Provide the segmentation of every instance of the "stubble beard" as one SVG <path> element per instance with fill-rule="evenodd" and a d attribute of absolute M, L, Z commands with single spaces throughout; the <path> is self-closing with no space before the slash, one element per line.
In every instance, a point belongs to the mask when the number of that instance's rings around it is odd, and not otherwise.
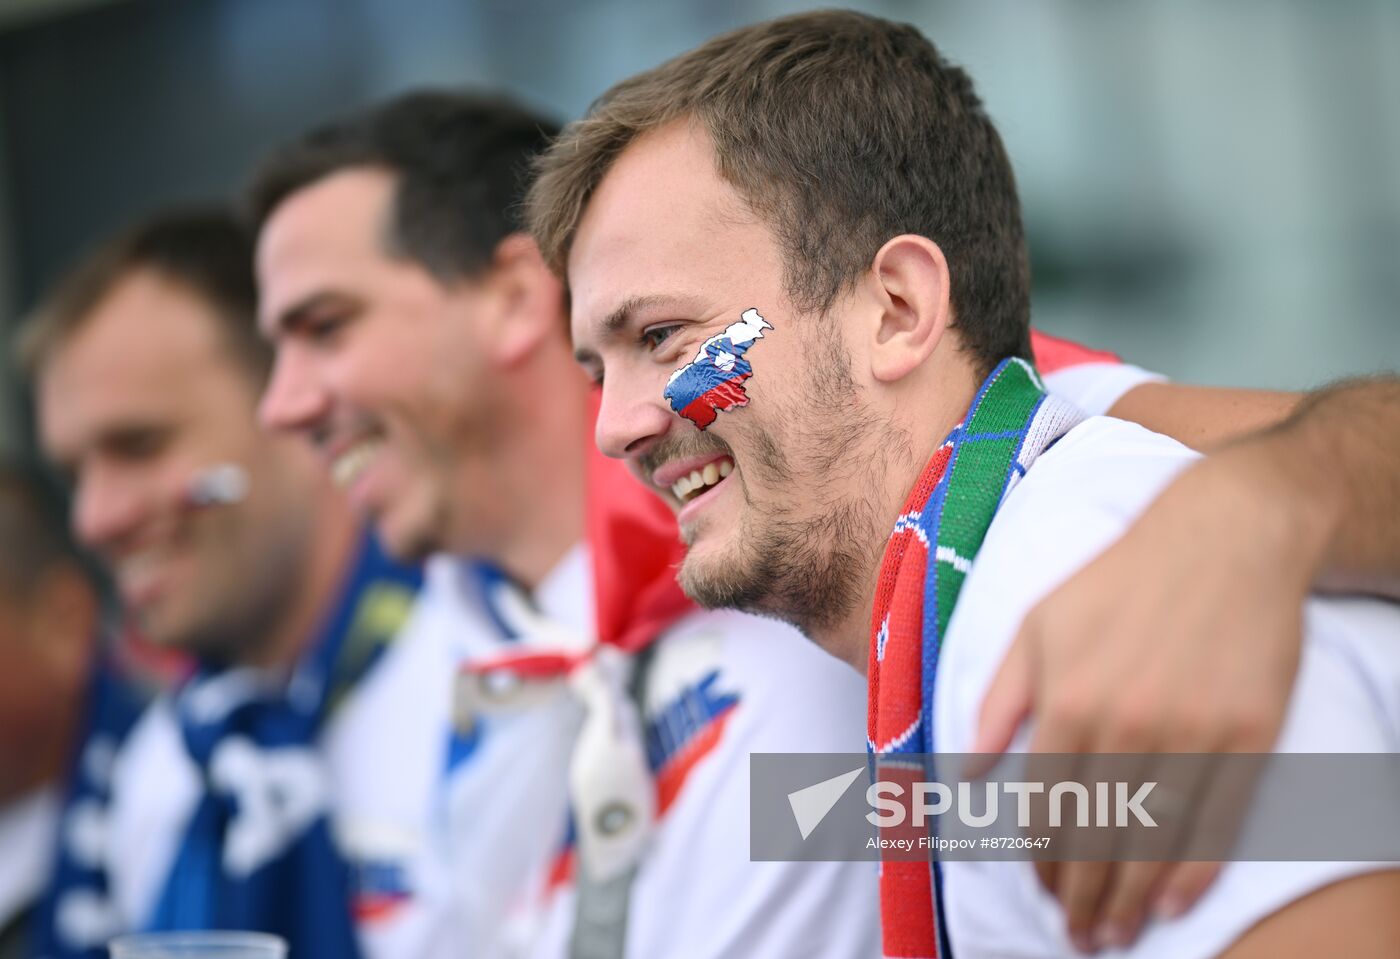
<path fill-rule="evenodd" d="M 910 453 L 910 437 L 891 422 L 878 420 L 850 375 L 848 359 L 833 346 L 811 359 L 797 404 L 777 420 L 793 424 L 786 447 L 761 425 L 752 425 L 753 446 L 738 475 L 745 504 L 743 529 L 725 555 L 702 563 L 689 554 L 678 575 L 683 590 L 704 608 L 733 608 L 786 621 L 811 637 L 823 634 L 848 617 L 863 601 L 885 541 L 878 523 L 877 492 L 893 458 Z M 744 480 L 744 470 L 763 489 L 788 492 L 756 501 Z"/>

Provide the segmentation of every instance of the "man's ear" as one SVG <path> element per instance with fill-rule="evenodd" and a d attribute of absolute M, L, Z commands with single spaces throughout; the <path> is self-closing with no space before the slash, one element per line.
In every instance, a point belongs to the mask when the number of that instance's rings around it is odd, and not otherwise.
<path fill-rule="evenodd" d="M 493 315 L 490 319 L 489 339 L 495 361 L 505 367 L 515 366 L 533 354 L 542 341 L 565 334 L 562 285 L 546 265 L 533 239 L 523 234 L 512 234 L 500 242 L 494 252 L 488 281 L 489 299 Z"/>
<path fill-rule="evenodd" d="M 871 374 L 878 381 L 892 384 L 919 367 L 936 349 L 951 321 L 950 277 L 947 262 L 940 248 L 926 237 L 906 233 L 892 238 L 883 245 L 873 260 L 870 277 L 879 312 L 870 349 Z"/>

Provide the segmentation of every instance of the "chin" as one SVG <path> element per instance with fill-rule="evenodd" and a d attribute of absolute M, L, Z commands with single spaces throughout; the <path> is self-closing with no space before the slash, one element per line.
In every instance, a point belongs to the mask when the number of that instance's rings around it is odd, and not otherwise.
<path fill-rule="evenodd" d="M 768 598 L 768 580 L 755 569 L 760 565 L 740 546 L 721 547 L 712 543 L 709 548 L 703 545 L 691 545 L 678 573 L 678 581 L 684 592 L 700 606 L 710 609 L 732 608 L 748 611 L 760 611 Z"/>
<path fill-rule="evenodd" d="M 397 514 L 391 509 L 380 514 L 376 523 L 376 531 L 382 547 L 400 561 L 412 563 L 420 562 L 445 548 L 442 538 L 443 532 L 437 525 L 429 521 L 427 512 L 404 510 Z"/>

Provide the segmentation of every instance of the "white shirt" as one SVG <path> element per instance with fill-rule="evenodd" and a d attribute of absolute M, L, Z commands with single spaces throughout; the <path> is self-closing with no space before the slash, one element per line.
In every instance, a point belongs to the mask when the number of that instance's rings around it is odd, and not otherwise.
<path fill-rule="evenodd" d="M 689 768 L 672 802 L 662 813 L 632 890 L 626 954 L 631 957 L 853 957 L 879 954 L 878 883 L 874 863 L 751 862 L 749 836 L 749 753 L 754 752 L 858 752 L 864 750 L 865 684 L 859 675 L 784 624 L 730 611 L 692 613 L 665 633 L 649 672 L 646 714 L 651 730 L 677 747 L 657 778 L 672 782 L 678 771 Z M 535 955 L 541 959 L 564 956 L 573 922 L 574 896 L 568 883 L 555 892 L 546 934 Z"/>
<path fill-rule="evenodd" d="M 862 677 L 783 624 L 730 612 L 694 612 L 677 621 L 660 639 L 647 674 L 644 707 L 656 757 L 665 757 L 656 777 L 662 808 L 632 888 L 627 933 L 627 956 L 859 956 L 878 951 L 878 888 L 872 863 L 754 863 L 749 856 L 749 753 L 753 751 L 860 751 L 863 747 L 865 689 Z M 450 798 L 456 885 L 494 900 L 496 922 L 470 933 L 477 950 L 461 954 L 566 957 L 574 919 L 571 847 L 564 846 L 568 759 L 582 718 L 580 708 L 562 687 L 559 696 L 506 719 L 512 723 L 532 723 L 529 734 L 499 735 L 501 718 L 488 716 L 484 740 L 500 744 L 512 769 L 504 781 L 465 780 Z M 541 613 L 588 641 L 592 633 L 592 578 L 586 548 L 577 547 L 533 594 Z M 503 650 L 490 631 L 473 635 L 469 657 L 491 658 Z M 451 564 L 442 561 L 430 568 L 430 583 L 451 585 Z M 481 617 L 470 592 L 457 592 L 461 613 Z M 511 896 L 511 886 L 528 894 Z"/>
<path fill-rule="evenodd" d="M 936 680 L 935 725 L 938 752 L 968 752 L 972 744 L 982 699 L 1027 610 L 1120 536 L 1161 489 L 1197 455 L 1167 438 L 1122 421 L 1094 417 L 1074 429 L 1037 460 L 1000 509 L 969 574 L 948 629 Z M 1400 752 L 1400 610 L 1377 601 L 1311 600 L 1305 608 L 1305 637 L 1298 677 L 1276 750 L 1280 752 Z M 957 956 L 1043 957 L 1076 955 L 1065 934 L 1061 908 L 1039 885 L 1029 862 L 946 862 L 944 887 L 948 927 Z M 1216 955 L 1262 918 L 1303 895 L 1346 876 L 1386 868 L 1386 864 L 1309 862 L 1242 862 L 1228 864 L 1202 900 L 1179 921 L 1150 923 L 1132 948 L 1097 955 L 1189 959 Z M 1026 751 L 1031 730 L 1023 727 L 1010 751 Z"/>

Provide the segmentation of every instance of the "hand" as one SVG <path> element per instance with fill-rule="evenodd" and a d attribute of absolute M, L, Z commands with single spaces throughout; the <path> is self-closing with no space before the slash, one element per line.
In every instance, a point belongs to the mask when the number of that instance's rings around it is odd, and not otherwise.
<path fill-rule="evenodd" d="M 1275 469 L 1269 443 L 1241 444 L 1196 464 L 1176 479 L 1124 536 L 1028 614 L 982 705 L 976 752 L 1003 753 L 1023 721 L 1034 715 L 1033 753 L 1143 753 L 1143 779 L 1152 779 L 1159 753 L 1270 752 L 1280 728 L 1299 661 L 1302 605 L 1325 547 L 1328 518 Z M 1220 870 L 1217 862 L 1058 861 L 1037 863 L 1039 878 L 1064 906 L 1071 939 L 1083 950 L 1129 944 L 1136 938 L 1148 907 L 1162 919 L 1182 914 L 1201 896 Z M 1215 774 L 1188 796 L 1174 850 L 1188 849 L 1212 830 L 1233 829 L 1241 804 L 1239 777 Z M 1056 860 L 1131 858 L 1132 849 L 1084 848 L 1056 849 Z M 1076 760 L 1079 776 L 1089 780 L 1094 760 Z"/>

